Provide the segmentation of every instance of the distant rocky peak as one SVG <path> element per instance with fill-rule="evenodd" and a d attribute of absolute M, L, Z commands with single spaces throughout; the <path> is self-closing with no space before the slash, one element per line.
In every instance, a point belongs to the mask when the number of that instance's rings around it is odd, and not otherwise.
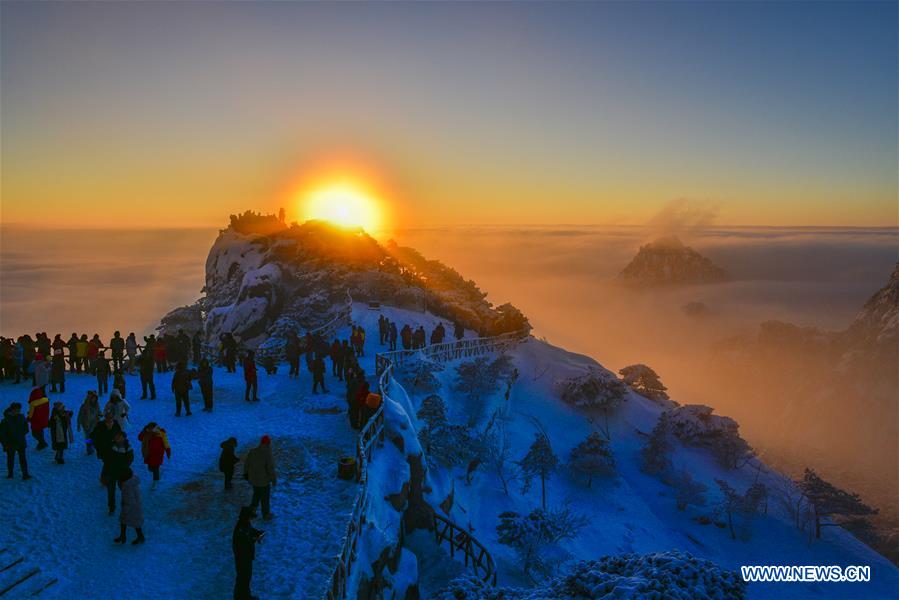
<path fill-rule="evenodd" d="M 622 282 L 644 285 L 661 285 L 720 282 L 729 279 L 728 273 L 692 248 L 683 244 L 681 240 L 675 236 L 667 236 L 655 240 L 640 247 L 638 253 L 617 277 Z"/>

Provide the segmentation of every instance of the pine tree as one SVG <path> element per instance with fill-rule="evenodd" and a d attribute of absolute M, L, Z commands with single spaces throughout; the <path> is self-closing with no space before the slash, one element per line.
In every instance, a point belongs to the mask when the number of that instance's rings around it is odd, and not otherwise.
<path fill-rule="evenodd" d="M 821 527 L 830 525 L 836 527 L 837 523 L 821 523 L 821 517 L 862 517 L 877 514 L 877 510 L 863 503 L 859 495 L 840 489 L 818 476 L 814 470 L 806 468 L 803 477 L 797 484 L 814 508 L 816 532 L 816 539 L 821 537 Z"/>
<path fill-rule="evenodd" d="M 688 505 L 705 506 L 705 501 L 704 492 L 707 490 L 707 486 L 693 479 L 690 473 L 682 469 L 672 477 L 671 484 L 674 489 L 677 508 L 684 511 Z"/>
<path fill-rule="evenodd" d="M 569 458 L 569 465 L 572 470 L 587 476 L 587 486 L 591 487 L 593 477 L 613 472 L 615 467 L 615 461 L 608 442 L 596 432 L 591 432 L 587 438 L 572 449 Z"/>
<path fill-rule="evenodd" d="M 645 473 L 656 475 L 664 473 L 671 468 L 671 461 L 669 456 L 673 449 L 672 435 L 669 414 L 666 412 L 661 414 L 649 437 L 647 444 L 641 451 L 642 469 Z"/>
<path fill-rule="evenodd" d="M 523 482 L 522 493 L 527 492 L 534 477 L 539 477 L 541 482 L 542 508 L 546 510 L 546 479 L 557 469 L 559 461 L 553 450 L 548 436 L 543 432 L 539 432 L 535 434 L 535 439 L 524 458 L 518 462 L 523 476 Z"/>
<path fill-rule="evenodd" d="M 447 421 L 445 404 L 440 396 L 434 395 L 430 395 L 423 400 L 420 408 L 416 414 L 417 418 L 425 423 L 425 427 L 421 428 L 419 432 L 419 439 L 426 453 L 430 453 L 432 444 L 434 440 L 435 432 L 446 427 Z"/>
<path fill-rule="evenodd" d="M 615 410 L 626 398 L 627 388 L 622 381 L 607 371 L 598 369 L 593 369 L 583 375 L 566 380 L 560 383 L 561 397 L 567 403 L 583 408 L 600 410 L 604 417 L 604 434 L 607 439 L 611 439 L 608 420 L 609 413 Z"/>
<path fill-rule="evenodd" d="M 667 387 L 663 385 L 657 373 L 651 368 L 644 364 L 634 364 L 623 368 L 619 371 L 625 383 L 637 393 L 647 398 L 658 401 L 661 400 L 670 400 L 667 391 Z"/>

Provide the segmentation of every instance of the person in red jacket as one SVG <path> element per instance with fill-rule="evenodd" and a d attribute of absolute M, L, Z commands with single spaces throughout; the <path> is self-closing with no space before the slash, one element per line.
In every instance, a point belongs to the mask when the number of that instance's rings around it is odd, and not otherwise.
<path fill-rule="evenodd" d="M 160 478 L 160 468 L 163 462 L 164 458 L 171 458 L 171 450 L 166 431 L 160 427 L 154 422 L 147 424 L 138 436 L 138 439 L 141 443 L 141 449 L 144 462 L 147 466 L 149 471 L 153 474 L 153 485 L 154 489 Z"/>
<path fill-rule="evenodd" d="M 253 351 L 248 351 L 243 360 L 243 364 L 244 378 L 246 383 L 245 400 L 248 402 L 258 402 L 258 390 L 257 373 L 255 359 L 255 355 Z"/>
<path fill-rule="evenodd" d="M 50 406 L 44 386 L 38 386 L 33 389 L 29 398 L 29 408 L 27 418 L 30 425 L 32 435 L 37 442 L 36 450 L 42 450 L 48 446 L 44 438 L 44 431 L 48 425 L 49 420 Z"/>

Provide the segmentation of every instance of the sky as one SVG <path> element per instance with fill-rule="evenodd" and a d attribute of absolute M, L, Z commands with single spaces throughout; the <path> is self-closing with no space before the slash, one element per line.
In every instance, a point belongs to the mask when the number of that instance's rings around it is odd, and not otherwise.
<path fill-rule="evenodd" d="M 215 227 L 227 224 L 227 215 L 249 209 L 273 212 L 285 205 L 289 218 L 300 218 L 304 191 L 343 177 L 356 181 L 381 202 L 384 227 L 522 223 L 643 224 L 671 202 L 684 198 L 712 208 L 720 225 L 897 226 L 897 71 L 897 4 L 893 2 L 519 3 L 1 3 L 0 65 L 0 223 L 56 227 Z"/>

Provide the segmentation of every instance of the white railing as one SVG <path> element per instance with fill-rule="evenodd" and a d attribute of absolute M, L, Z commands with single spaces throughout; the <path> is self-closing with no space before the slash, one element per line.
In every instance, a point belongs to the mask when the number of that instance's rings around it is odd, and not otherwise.
<path fill-rule="evenodd" d="M 393 380 L 393 367 L 412 357 L 442 362 L 510 349 L 528 336 L 528 332 L 523 330 L 490 337 L 466 339 L 427 346 L 417 350 L 400 350 L 376 354 L 376 368 L 382 400 L 380 407 L 362 429 L 357 442 L 357 480 L 361 483 L 344 539 L 344 543 L 326 596 L 327 600 L 339 600 L 348 597 L 348 587 L 354 563 L 358 555 L 358 545 L 362 529 L 366 521 L 365 514 L 368 501 L 367 482 L 367 464 L 372 458 L 375 441 L 382 442 L 384 437 L 384 408 L 389 398 L 389 387 Z M 451 557 L 458 548 L 465 553 L 465 564 L 473 567 L 475 574 L 491 585 L 496 583 L 496 564 L 484 545 L 461 527 L 435 513 L 434 522 L 438 545 L 444 541 L 449 542 Z"/>

